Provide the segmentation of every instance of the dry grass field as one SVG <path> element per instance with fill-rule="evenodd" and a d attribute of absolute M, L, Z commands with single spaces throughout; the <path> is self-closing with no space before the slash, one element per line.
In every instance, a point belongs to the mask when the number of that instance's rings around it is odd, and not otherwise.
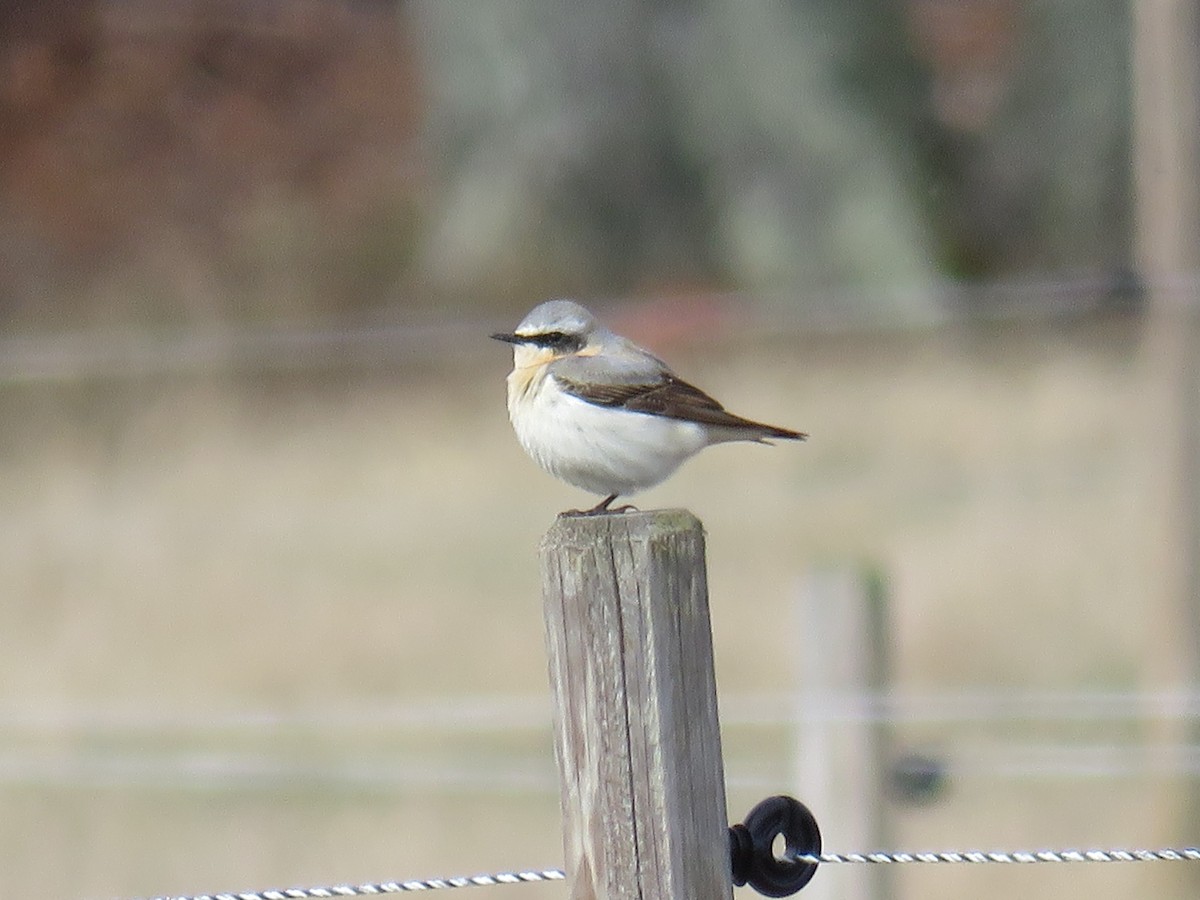
<path fill-rule="evenodd" d="M 435 876 L 559 865 L 560 850 L 535 551 L 556 511 L 592 500 L 544 475 L 520 452 L 502 404 L 508 354 L 483 336 L 442 366 L 418 364 L 307 374 L 146 377 L 0 386 L 0 899 L 84 900 Z M 897 685 L 916 690 L 1126 691 L 1153 685 L 1156 639 L 1171 632 L 1146 547 L 1155 519 L 1145 404 L 1153 391 L 1133 320 L 1115 319 L 1046 329 L 1013 325 L 829 337 L 781 335 L 664 351 L 681 372 L 744 414 L 812 432 L 806 446 L 712 448 L 638 504 L 689 507 L 706 523 L 718 680 L 723 696 L 730 814 L 737 819 L 768 792 L 806 793 L 791 781 L 786 727 L 736 723 L 742 698 L 788 690 L 796 669 L 792 600 L 797 576 L 814 563 L 851 560 L 878 564 L 889 578 Z M 1112 776 L 1019 776 L 975 768 L 935 804 L 897 810 L 897 841 L 907 849 L 1188 843 L 1171 802 L 1195 781 L 1150 769 Z M 942 869 L 898 873 L 900 897 L 1193 898 L 1184 864 Z M 948 756 L 1009 742 L 1081 748 L 1118 744 L 1152 760 L 1156 723 L 1067 721 L 924 725 L 900 737 Z M 562 885 L 478 889 L 516 898 L 566 897 Z"/>

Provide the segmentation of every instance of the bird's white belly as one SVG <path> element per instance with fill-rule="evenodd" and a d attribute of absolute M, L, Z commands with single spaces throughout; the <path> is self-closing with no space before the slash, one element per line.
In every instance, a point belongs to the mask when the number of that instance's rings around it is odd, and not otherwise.
<path fill-rule="evenodd" d="M 559 390 L 548 378 L 534 378 L 532 384 L 516 385 L 510 381 L 509 415 L 521 445 L 540 466 L 563 481 L 594 493 L 628 495 L 655 485 L 671 474 L 682 462 L 709 444 L 704 429 L 695 423 L 594 405 Z"/>

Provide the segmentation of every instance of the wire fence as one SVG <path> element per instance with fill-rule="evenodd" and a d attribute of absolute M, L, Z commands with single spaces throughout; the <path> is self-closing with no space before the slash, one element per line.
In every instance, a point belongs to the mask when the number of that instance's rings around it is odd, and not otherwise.
<path fill-rule="evenodd" d="M 474 316 L 448 320 L 320 329 L 237 324 L 173 330 L 134 329 L 80 333 L 13 336 L 0 339 L 0 384 L 139 378 L 219 371 L 253 372 L 378 366 L 400 362 L 428 362 L 448 357 L 472 358 L 482 336 L 510 323 Z M 861 332 L 904 332 L 986 323 L 1052 323 L 1100 313 L 1139 308 L 1144 291 L 1154 287 L 1157 297 L 1184 312 L 1200 309 L 1200 275 L 1184 272 L 1160 285 L 1112 275 L 972 284 L 949 282 L 911 288 L 912 293 L 938 298 L 927 316 L 890 312 L 877 296 L 866 293 L 808 292 L 803 303 L 783 294 L 714 294 L 705 299 L 739 310 L 739 327 L 755 333 L 828 335 Z M 635 301 L 627 299 L 608 305 L 629 306 Z"/>
<path fill-rule="evenodd" d="M 802 699 L 790 691 L 728 693 L 722 697 L 722 725 L 734 727 L 783 727 L 815 722 L 872 722 L 899 725 L 975 724 L 1061 721 L 1106 723 L 1199 719 L 1200 690 L 1185 688 L 1159 691 L 1033 690 L 998 688 L 970 690 L 912 691 L 898 689 L 879 692 L 829 693 Z M 0 707 L 0 733 L 85 732 L 132 736 L 141 733 L 221 733 L 268 734 L 275 731 L 412 730 L 488 734 L 520 730 L 541 731 L 550 728 L 550 705 L 545 695 L 460 695 L 410 703 L 281 713 L 269 710 L 214 711 L 196 714 L 166 713 L 135 708 L 82 710 Z"/>
<path fill-rule="evenodd" d="M 896 724 L 983 725 L 1015 722 L 1089 721 L 1103 723 L 1164 719 L 1193 719 L 1200 715 L 1200 693 L 1186 690 L 1157 692 L 994 691 L 863 694 L 827 697 L 814 708 L 797 709 L 794 695 L 785 693 L 732 695 L 727 706 L 726 726 L 735 728 L 802 727 L 809 721 L 856 723 L 863 720 Z M 0 732 L 72 729 L 143 735 L 160 729 L 181 733 L 206 730 L 266 735 L 308 729 L 364 728 L 374 731 L 387 728 L 444 729 L 457 732 L 511 732 L 515 726 L 536 731 L 550 727 L 544 699 L 529 697 L 476 697 L 457 705 L 444 703 L 294 716 L 242 713 L 222 717 L 146 716 L 130 713 L 91 714 L 85 717 L 31 712 L 0 712 Z M 796 852 L 786 857 L 795 863 L 823 866 L 999 865 L 1200 862 L 1200 847 L 905 851 L 899 850 Z M 568 877 L 562 869 L 533 869 L 477 875 L 185 895 L 161 895 L 152 900 L 309 900 L 313 898 L 355 897 L 563 881 Z M 1158 754 L 1143 755 L 1136 748 L 1111 746 L 1025 745 L 1022 751 L 1041 774 L 1111 776 L 1118 770 L 1146 771 Z M 377 787 L 407 768 L 401 759 L 357 770 L 352 777 Z M 474 792 L 513 780 L 493 760 L 466 778 Z M 1017 747 L 991 747 L 993 758 L 983 768 L 994 772 L 1013 767 Z M 533 768 L 523 771 L 522 788 L 555 792 L 558 783 L 547 772 L 532 780 Z M 251 765 L 243 758 L 236 776 L 261 786 L 270 762 Z M 1200 748 L 1188 746 L 1176 754 L 1191 775 L 1200 773 Z M 451 764 L 432 780 L 446 785 L 466 775 Z M 318 773 L 309 768 L 290 773 L 310 783 Z M 733 773 L 729 787 L 748 787 Z M 143 759 L 129 770 L 148 771 Z M 970 771 L 959 759 L 955 771 Z M 765 788 L 772 779 L 763 777 L 758 782 Z"/>
<path fill-rule="evenodd" d="M 858 864 L 903 866 L 921 864 L 945 865 L 962 864 L 976 865 L 987 864 L 1022 865 L 1036 864 L 1161 862 L 1200 861 L 1200 848 L 1188 848 L 995 851 L 890 852 L 795 854 L 790 857 L 793 862 L 808 864 L 854 865 Z M 184 896 L 174 895 L 156 897 L 151 900 L 311 900 L 322 898 L 368 896 L 474 887 L 484 887 L 566 880 L 566 873 L 558 868 L 468 876 L 313 887 L 306 887 Z"/>
<path fill-rule="evenodd" d="M 537 761 L 495 759 L 475 764 L 444 762 L 429 758 L 305 763 L 269 754 L 208 754 L 189 752 L 160 756 L 131 752 L 90 753 L 53 760 L 33 749 L 23 754 L 0 753 L 0 786 L 17 787 L 39 786 L 82 791 L 138 789 L 256 795 L 316 789 L 345 793 L 368 791 L 374 796 L 415 794 L 544 797 L 556 796 L 558 787 L 551 770 Z M 944 749 L 933 757 L 943 777 L 956 781 L 1070 781 L 1175 777 L 1200 778 L 1200 746 L 1170 747 L 1167 754 L 1117 746 L 1085 747 L 1000 744 L 990 748 Z M 728 762 L 727 787 L 740 791 L 766 791 L 791 780 L 786 765 L 766 766 Z"/>
<path fill-rule="evenodd" d="M 525 732 L 532 736 L 550 733 L 549 711 L 544 696 L 469 697 L 370 709 L 284 714 L 262 711 L 193 716 L 122 710 L 80 712 L 0 709 L 0 785 L 52 785 L 82 789 L 128 787 L 269 793 L 302 785 L 393 793 L 414 791 L 447 793 L 552 795 L 558 788 L 547 760 L 549 741 L 537 741 L 535 749 L 489 749 L 486 759 L 457 759 L 418 750 L 362 751 L 305 761 L 272 748 L 305 735 L 340 738 L 349 749 L 368 738 L 458 734 L 483 740 Z M 1161 777 L 1200 777 L 1200 745 L 1184 742 L 1146 744 L 1127 724 L 1200 719 L 1200 693 L 1185 691 L 1143 692 L 993 691 L 828 695 L 800 707 L 792 693 L 732 694 L 722 706 L 723 727 L 728 733 L 769 729 L 801 730 L 815 724 L 884 723 L 895 726 L 934 726 L 939 736 L 932 751 L 952 778 L 1005 780 Z M 732 789 L 767 790 L 790 777 L 789 763 L 785 759 L 741 761 L 735 752 L 727 761 L 727 782 Z M 1052 724 L 1093 722 L 1100 731 L 1085 738 L 1032 739 L 992 733 L 997 726 Z M 48 752 L 38 740 L 66 737 L 71 751 Z M 1109 726 L 1121 726 L 1107 741 Z M 236 751 L 225 745 L 236 737 Z"/>
<path fill-rule="evenodd" d="M 382 708 L 289 715 L 250 711 L 211 716 L 149 714 L 136 710 L 83 713 L 0 709 L 0 748 L 11 737 L 63 732 L 84 738 L 103 735 L 110 750 L 81 756 L 47 756 L 34 745 L 0 752 L 0 781 L 12 784 L 47 783 L 85 787 L 148 784 L 218 790 L 276 790 L 302 783 L 389 790 L 556 792 L 553 772 L 536 765 L 492 761 L 476 766 L 414 758 L 359 760 L 352 765 L 299 763 L 266 753 L 126 752 L 122 745 L 148 735 L 201 736 L 230 733 L 270 742 L 277 735 L 309 732 L 353 734 L 436 730 L 483 735 L 549 731 L 549 710 L 545 697 L 473 698 Z M 472 322 L 323 330 L 241 329 L 203 333 L 50 336 L 0 340 L 0 384 L 154 377 L 214 371 L 289 371 L 430 361 L 470 350 L 495 322 Z M 803 706 L 788 692 L 722 697 L 722 723 L 728 729 L 802 728 L 813 723 L 879 722 L 901 727 L 987 727 L 1027 723 L 1092 723 L 1098 726 L 1200 718 L 1200 691 L 980 691 L 893 692 L 806 698 Z M 1166 754 L 1145 752 L 1136 731 L 1120 730 L 1120 741 L 1043 743 L 995 739 L 945 747 L 955 776 L 1003 778 L 1106 778 L 1140 774 L 1200 776 L 1200 746 L 1179 743 Z M 984 304 L 972 309 L 972 297 L 947 289 L 946 314 L 927 322 L 893 321 L 824 312 L 760 318 L 751 325 L 763 332 L 933 329 L 981 321 L 1053 321 L 1110 309 L 1106 286 L 1086 281 L 990 287 Z M 1145 862 L 1200 859 L 1195 848 L 1173 849 L 826 853 L 797 860 L 830 864 Z M 554 869 L 452 878 L 200 895 L 171 900 L 237 900 L 354 896 L 563 880 L 563 872 Z M 775 787 L 787 774 L 740 771 L 735 755 L 727 761 L 731 789 Z M 1195 306 L 1195 281 L 1182 281 L 1175 287 L 1181 305 Z"/>

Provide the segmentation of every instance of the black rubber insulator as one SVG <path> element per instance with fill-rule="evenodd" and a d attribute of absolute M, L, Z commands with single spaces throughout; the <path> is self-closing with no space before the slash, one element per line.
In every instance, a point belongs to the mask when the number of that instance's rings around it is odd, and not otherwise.
<path fill-rule="evenodd" d="M 817 863 L 796 860 L 797 855 L 818 855 L 821 851 L 821 836 L 815 818 L 806 806 L 793 798 L 781 795 L 768 798 L 754 807 L 746 817 L 745 823 L 731 826 L 729 830 L 733 884 L 740 886 L 748 884 L 762 895 L 777 898 L 791 896 L 803 888 L 816 873 Z M 781 855 L 776 855 L 776 841 L 781 834 L 785 840 Z"/>

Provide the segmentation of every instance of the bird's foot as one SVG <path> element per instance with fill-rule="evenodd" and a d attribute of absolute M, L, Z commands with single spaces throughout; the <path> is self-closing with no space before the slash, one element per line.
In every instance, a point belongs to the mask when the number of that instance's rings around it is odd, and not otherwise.
<path fill-rule="evenodd" d="M 586 517 L 610 514 L 617 514 L 638 510 L 635 506 L 628 504 L 612 509 L 610 505 L 618 495 L 614 494 L 608 496 L 595 506 L 586 510 L 573 509 L 563 512 L 559 516 L 572 517 Z"/>

